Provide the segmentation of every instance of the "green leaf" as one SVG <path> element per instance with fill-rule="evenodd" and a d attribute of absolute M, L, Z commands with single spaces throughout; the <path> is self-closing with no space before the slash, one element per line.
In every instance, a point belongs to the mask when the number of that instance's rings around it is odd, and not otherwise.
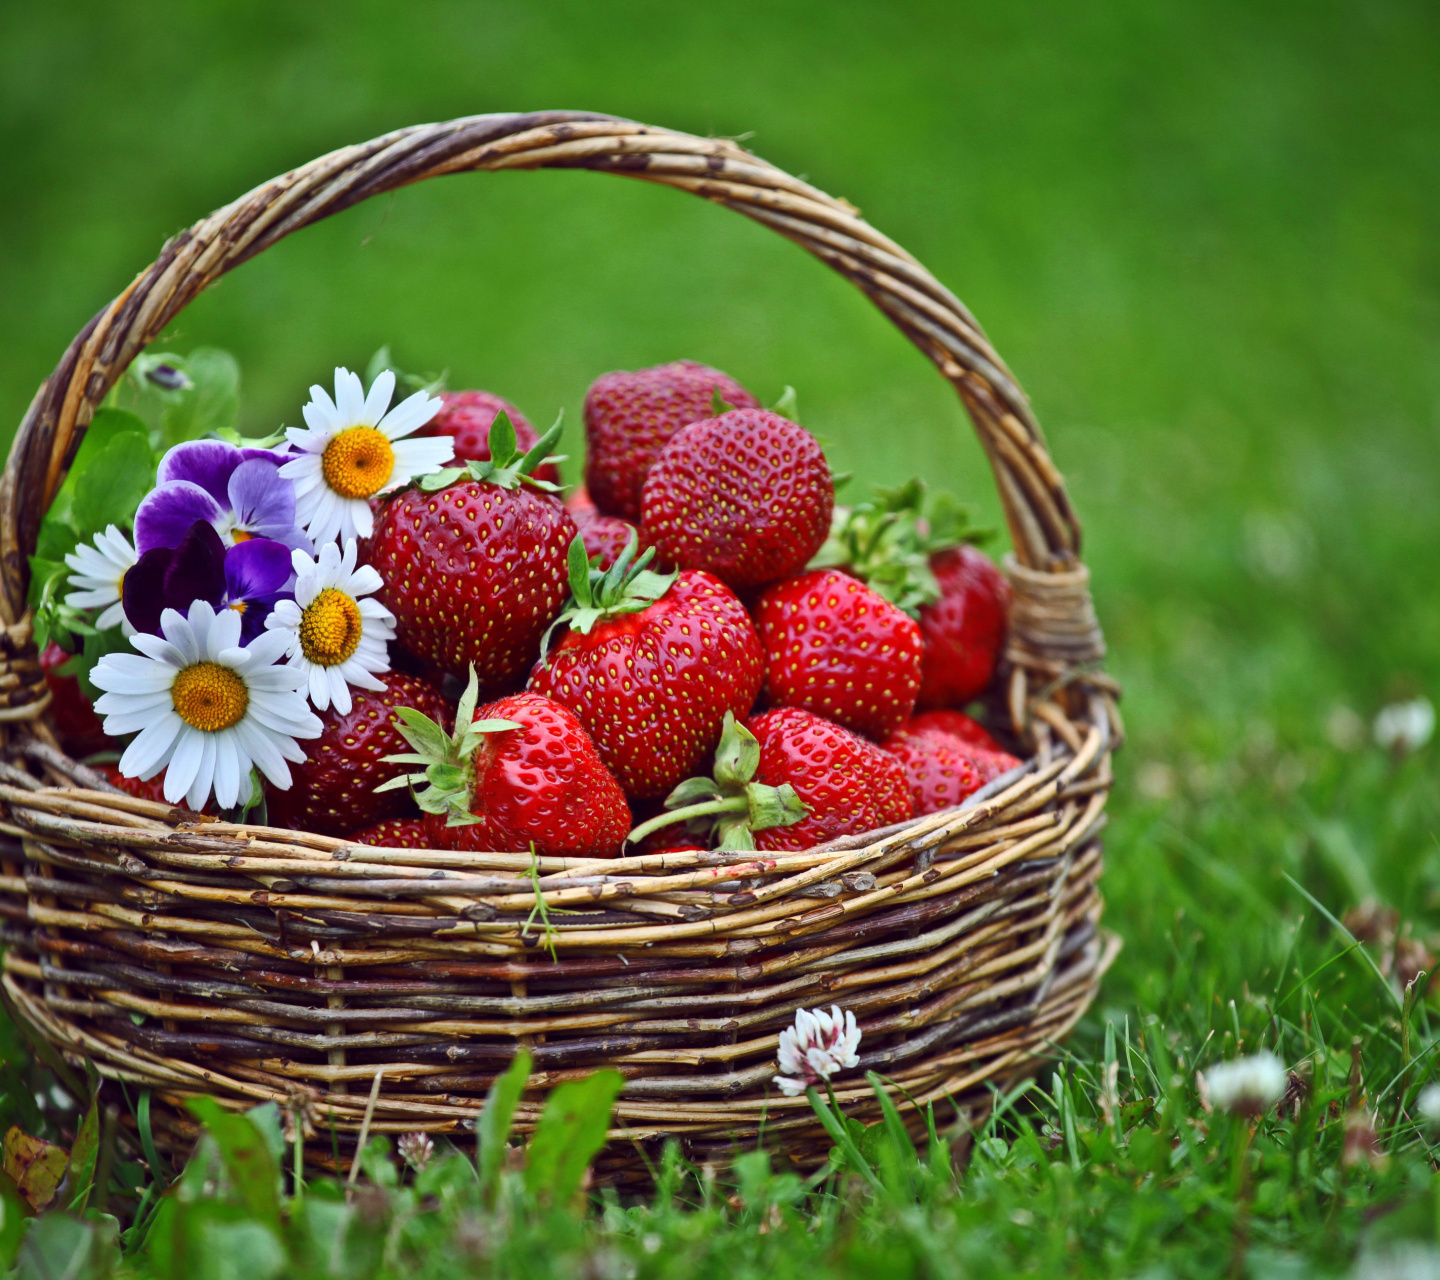
<path fill-rule="evenodd" d="M 48 512 L 41 523 L 35 554 L 37 558 L 57 562 L 63 562 L 65 556 L 73 552 L 80 541 L 74 528 L 68 522 L 56 518 Z"/>
<path fill-rule="evenodd" d="M 491 1086 L 476 1125 L 477 1134 L 479 1187 L 482 1197 L 487 1194 L 494 1183 L 502 1164 L 515 1109 L 523 1093 L 531 1072 L 532 1060 L 529 1052 L 521 1048 L 508 1068 Z"/>
<path fill-rule="evenodd" d="M 20 1249 L 14 1273 L 15 1280 L 103 1280 L 111 1275 L 116 1261 L 116 1225 L 113 1219 L 86 1221 L 54 1212 L 33 1221 Z"/>
<path fill-rule="evenodd" d="M 155 475 L 154 459 L 147 440 L 129 431 L 117 434 L 93 459 L 78 476 L 71 510 L 73 524 L 81 539 L 89 539 L 110 525 L 129 527 L 140 502 L 153 486 Z"/>
<path fill-rule="evenodd" d="M 78 1131 L 70 1153 L 69 1183 L 71 1198 L 69 1207 L 72 1212 L 83 1212 L 90 1198 L 98 1154 L 100 1130 L 97 1096 L 91 1103 Z"/>
<path fill-rule="evenodd" d="M 240 373 L 238 363 L 230 353 L 214 348 L 197 348 L 182 360 L 173 361 L 175 366 L 188 376 L 192 384 L 190 389 L 161 393 L 167 397 L 161 415 L 162 446 L 166 448 L 224 428 L 235 428 L 239 413 Z"/>
<path fill-rule="evenodd" d="M 27 1217 L 26 1207 L 17 1192 L 7 1186 L 0 1194 L 0 1271 L 6 1271 L 12 1264 L 20 1245 Z"/>
<path fill-rule="evenodd" d="M 225 1110 L 213 1097 L 202 1097 L 189 1100 L 188 1109 L 204 1124 L 216 1143 L 226 1171 L 244 1207 L 264 1224 L 278 1227 L 280 1216 L 278 1167 L 264 1133 L 252 1118 Z"/>
<path fill-rule="evenodd" d="M 592 1159 L 604 1145 L 614 1102 L 624 1082 L 618 1071 L 604 1069 L 581 1080 L 563 1083 L 549 1094 L 535 1134 L 528 1147 L 525 1186 L 532 1195 L 548 1197 L 550 1204 L 565 1206 L 575 1194 Z"/>
<path fill-rule="evenodd" d="M 795 423 L 799 424 L 798 407 L 798 397 L 794 386 L 786 385 L 781 395 L 774 404 L 770 406 L 770 411 Z"/>
<path fill-rule="evenodd" d="M 64 1148 L 37 1137 L 26 1134 L 15 1125 L 5 1133 L 3 1144 L 4 1171 L 14 1182 L 19 1192 L 34 1209 L 43 1210 L 54 1198 L 67 1170 L 69 1157 Z"/>
<path fill-rule="evenodd" d="M 715 754 L 714 778 L 721 788 L 728 790 L 748 782 L 753 778 L 760 759 L 759 742 L 744 725 L 737 722 L 732 712 L 726 711 L 724 718 L 721 738 Z"/>
<path fill-rule="evenodd" d="M 513 458 L 517 449 L 517 439 L 515 429 L 507 412 L 502 409 L 496 415 L 491 424 L 488 434 L 488 447 L 492 460 L 501 465 L 507 465 Z"/>

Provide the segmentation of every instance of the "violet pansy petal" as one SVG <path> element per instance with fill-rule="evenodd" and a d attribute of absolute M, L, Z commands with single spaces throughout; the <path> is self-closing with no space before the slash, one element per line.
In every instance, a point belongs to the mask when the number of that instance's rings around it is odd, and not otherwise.
<path fill-rule="evenodd" d="M 175 481 L 188 481 L 204 489 L 223 507 L 227 504 L 227 486 L 234 471 L 243 461 L 241 450 L 223 441 L 205 439 L 183 442 L 170 449 L 162 459 L 157 472 L 157 483 L 163 484 Z"/>
<path fill-rule="evenodd" d="M 198 520 L 214 524 L 224 517 L 225 510 L 205 488 L 188 480 L 177 480 L 159 486 L 144 498 L 136 511 L 134 526 L 136 550 L 141 555 L 155 548 L 175 548 Z"/>
<path fill-rule="evenodd" d="M 234 514 L 236 526 L 255 536 L 270 538 L 295 526 L 295 495 L 293 485 L 279 475 L 279 464 L 273 459 L 252 458 L 241 463 L 234 471 L 229 480 L 226 499 Z"/>
<path fill-rule="evenodd" d="M 160 618 L 165 607 L 164 588 L 165 578 L 174 556 L 174 551 L 166 547 L 155 547 L 141 555 L 136 565 L 127 571 L 122 583 L 122 602 L 126 618 L 137 632 L 159 636 L 161 632 Z"/>
<path fill-rule="evenodd" d="M 290 550 L 282 544 L 267 538 L 254 538 L 230 548 L 224 557 L 224 572 L 227 597 L 231 603 L 241 600 L 251 601 L 267 595 L 281 592 L 292 574 Z"/>

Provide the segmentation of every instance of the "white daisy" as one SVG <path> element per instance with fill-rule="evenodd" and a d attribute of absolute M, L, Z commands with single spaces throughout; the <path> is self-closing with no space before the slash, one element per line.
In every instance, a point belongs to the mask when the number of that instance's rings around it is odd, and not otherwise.
<path fill-rule="evenodd" d="M 186 616 L 170 608 L 161 615 L 162 637 L 139 632 L 129 640 L 140 654 L 107 654 L 95 667 L 91 679 L 106 692 L 96 701 L 108 735 L 138 733 L 122 755 L 119 767 L 124 776 L 147 779 L 166 769 L 164 795 L 171 804 L 184 800 L 191 809 L 199 810 L 213 790 L 220 808 L 232 808 L 249 794 L 252 764 L 276 786 L 288 790 L 292 780 L 286 761 L 301 762 L 306 758 L 295 739 L 317 737 L 323 728 L 300 692 L 304 677 L 288 665 L 276 665 L 287 649 L 283 635 L 263 633 L 247 647 L 240 647 L 241 615 L 197 599 Z"/>
<path fill-rule="evenodd" d="M 438 470 L 453 457 L 453 440 L 448 436 L 402 440 L 432 419 L 443 406 L 442 401 L 419 391 L 387 413 L 396 380 L 392 371 L 379 373 L 366 396 L 359 376 L 342 367 L 335 370 L 335 401 L 318 385 L 311 385 L 311 400 L 302 409 L 307 428 L 287 428 L 287 437 L 299 453 L 280 468 L 280 475 L 293 481 L 297 500 L 297 519 L 316 544 L 371 535 L 374 523 L 368 499 Z"/>
<path fill-rule="evenodd" d="M 113 523 L 93 538 L 93 545 L 82 544 L 63 558 L 71 571 L 70 584 L 81 589 L 69 591 L 64 602 L 73 609 L 103 609 L 94 624 L 102 630 L 121 624 L 128 636 L 132 630 L 125 618 L 121 598 L 124 575 L 137 563 L 137 555 L 128 538 Z"/>
<path fill-rule="evenodd" d="M 395 636 L 395 616 L 375 599 L 366 598 L 383 584 L 378 572 L 369 565 L 357 567 L 357 542 L 349 537 L 342 554 L 335 542 L 325 542 L 314 560 L 300 549 L 291 554 L 296 576 L 294 600 L 279 600 L 266 620 L 267 630 L 285 635 L 290 666 L 303 673 L 311 702 L 321 712 L 333 704 L 338 715 L 348 714 L 352 707 L 349 685 L 379 691 L 386 687 L 371 674 L 390 670 L 386 642 Z"/>

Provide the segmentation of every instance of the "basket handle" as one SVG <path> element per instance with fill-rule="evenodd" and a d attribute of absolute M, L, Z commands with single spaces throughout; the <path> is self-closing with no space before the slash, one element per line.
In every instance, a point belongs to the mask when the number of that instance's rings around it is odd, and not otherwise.
<path fill-rule="evenodd" d="M 156 261 L 86 325 L 34 398 L 14 441 L 0 486 L 0 613 L 7 628 L 24 622 L 29 557 L 36 545 L 40 520 L 61 484 L 95 410 L 135 358 L 208 284 L 291 233 L 366 199 L 427 178 L 467 171 L 589 167 L 684 189 L 736 210 L 793 240 L 855 284 L 897 325 L 957 389 L 992 465 L 1020 565 L 1031 570 L 1070 572 L 1077 569 L 1081 530 L 1024 394 L 965 307 L 908 253 L 866 223 L 853 206 L 789 175 L 726 139 L 706 139 L 593 113 L 552 111 L 477 116 L 401 129 L 365 143 L 336 150 L 252 190 L 168 241 Z"/>

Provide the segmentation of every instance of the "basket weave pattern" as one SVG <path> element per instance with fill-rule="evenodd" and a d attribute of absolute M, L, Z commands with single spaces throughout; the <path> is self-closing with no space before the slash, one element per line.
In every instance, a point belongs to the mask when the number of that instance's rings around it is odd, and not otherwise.
<path fill-rule="evenodd" d="M 158 1138 L 177 1149 L 194 1137 L 180 1104 L 201 1091 L 240 1107 L 268 1099 L 306 1110 L 317 1126 L 314 1159 L 353 1142 L 373 1101 L 372 1131 L 466 1133 L 488 1086 L 523 1043 L 537 1069 L 516 1121 L 533 1126 L 546 1087 L 607 1064 L 626 1076 L 604 1165 L 617 1178 L 640 1169 L 647 1140 L 679 1135 L 696 1158 L 719 1158 L 764 1130 L 803 1162 L 828 1146 L 804 1098 L 786 1099 L 770 1086 L 778 1034 L 797 1008 L 836 1003 L 855 1012 L 863 1032 L 861 1067 L 885 1074 L 912 1098 L 983 1107 L 986 1083 L 1019 1074 L 1086 1009 L 1115 947 L 1099 930 L 1100 827 L 1121 727 L 1079 549 L 1079 526 L 1023 394 L 961 302 L 852 208 L 722 139 L 701 138 L 583 112 L 476 117 L 407 129 L 330 154 L 257 188 L 170 241 L 155 262 L 81 332 L 31 403 L 0 483 L 0 872 L 5 1000 L 33 1031 L 72 1060 L 90 1058 L 103 1076 L 153 1090 Z M 44 717 L 48 701 L 25 610 L 28 553 L 94 410 L 134 359 L 206 285 L 290 233 L 373 195 L 444 173 L 531 168 L 595 168 L 674 186 L 730 207 L 792 239 L 864 290 L 957 389 L 992 464 L 1012 535 L 1010 636 L 998 699 L 1029 759 L 956 809 L 794 854 L 677 853 L 606 860 L 371 848 L 302 832 L 227 824 L 123 795 L 60 752 Z M 875 1104 L 858 1071 L 837 1080 L 837 1098 L 859 1117 Z"/>

